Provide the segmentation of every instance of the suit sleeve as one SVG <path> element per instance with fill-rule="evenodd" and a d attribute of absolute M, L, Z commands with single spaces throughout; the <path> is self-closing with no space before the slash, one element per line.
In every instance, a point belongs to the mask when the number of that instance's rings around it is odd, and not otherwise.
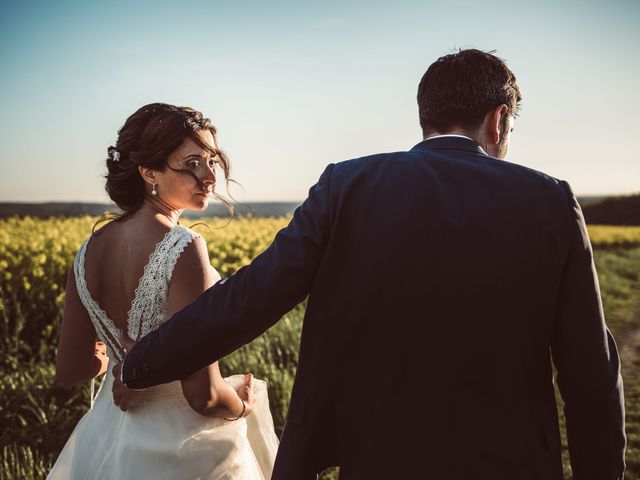
<path fill-rule="evenodd" d="M 265 331 L 308 295 L 326 247 L 330 231 L 330 217 L 329 192 L 333 165 L 329 165 L 316 184 L 310 189 L 308 198 L 295 212 L 289 225 L 277 234 L 271 246 L 253 260 L 251 264 L 238 270 L 234 275 L 217 283 L 205 292 L 193 303 L 177 313 L 159 328 L 141 339 L 125 358 L 122 371 L 124 383 L 131 388 L 143 388 L 180 379 L 216 361 L 247 343 Z"/>
<path fill-rule="evenodd" d="M 580 207 L 568 184 L 562 183 L 569 197 L 572 239 L 565 263 L 558 302 L 556 323 L 552 343 L 552 355 L 557 371 L 557 382 L 565 404 L 564 412 L 566 421 L 570 456 L 574 479 L 621 479 L 625 468 L 624 457 L 626 440 L 624 428 L 624 400 L 619 358 L 614 338 L 606 326 L 590 240 Z"/>

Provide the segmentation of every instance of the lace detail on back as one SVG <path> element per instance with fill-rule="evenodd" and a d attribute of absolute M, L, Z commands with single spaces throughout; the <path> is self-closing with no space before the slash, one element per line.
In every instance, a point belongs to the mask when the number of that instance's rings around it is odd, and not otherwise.
<path fill-rule="evenodd" d="M 121 361 L 124 356 L 124 352 L 118 340 L 119 335 L 123 332 L 108 318 L 105 311 L 100 306 L 91 296 L 89 292 L 85 276 L 85 256 L 89 238 L 81 246 L 74 260 L 74 271 L 77 291 L 80 299 L 87 311 L 94 326 L 97 336 L 106 344 L 108 358 L 114 358 L 117 362 Z"/>
<path fill-rule="evenodd" d="M 169 286 L 173 270 L 178 259 L 188 244 L 199 235 L 191 230 L 178 225 L 168 232 L 163 240 L 157 244 L 154 252 L 150 255 L 148 264 L 144 267 L 144 272 L 136 289 L 131 307 L 128 313 L 128 336 L 136 341 L 157 328 L 166 320 L 168 293 Z"/>
<path fill-rule="evenodd" d="M 156 246 L 150 257 L 134 294 L 134 298 L 128 314 L 127 325 L 127 335 L 136 341 L 161 325 L 166 319 L 167 310 L 168 290 L 173 270 L 178 259 L 188 244 L 199 235 L 191 230 L 181 226 L 177 226 L 172 228 Z M 74 270 L 79 297 L 87 310 L 99 338 L 106 344 L 108 356 L 118 362 L 124 358 L 124 350 L 119 342 L 119 336 L 123 333 L 107 315 L 97 302 L 90 295 L 85 276 L 85 254 L 90 237 L 81 246 L 74 260 Z"/>

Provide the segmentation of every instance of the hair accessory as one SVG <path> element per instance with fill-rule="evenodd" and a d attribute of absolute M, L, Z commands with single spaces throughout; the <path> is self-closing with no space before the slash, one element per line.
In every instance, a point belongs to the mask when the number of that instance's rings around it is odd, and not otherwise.
<path fill-rule="evenodd" d="M 120 160 L 120 152 L 116 150 L 116 148 L 112 146 L 111 145 L 108 149 L 108 157 L 114 162 L 119 162 Z"/>

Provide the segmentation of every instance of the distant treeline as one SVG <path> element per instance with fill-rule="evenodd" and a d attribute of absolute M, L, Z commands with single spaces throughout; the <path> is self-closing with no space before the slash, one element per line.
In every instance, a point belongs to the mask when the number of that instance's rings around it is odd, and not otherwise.
<path fill-rule="evenodd" d="M 0 203 L 0 218 L 15 216 L 21 217 L 30 216 L 39 218 L 60 217 L 73 217 L 85 215 L 99 216 L 107 212 L 118 212 L 116 205 L 95 203 L 66 203 L 52 202 L 50 203 Z M 299 204 L 294 202 L 254 202 L 256 203 L 234 204 L 234 212 L 235 216 L 272 217 L 281 217 L 292 213 Z M 229 217 L 229 211 L 226 206 L 217 203 L 210 205 L 204 212 L 185 211 L 183 216 L 191 218 L 200 217 Z"/>
<path fill-rule="evenodd" d="M 640 194 L 621 197 L 610 197 L 596 203 L 583 206 L 583 212 L 587 223 L 597 225 L 640 225 Z"/>
<path fill-rule="evenodd" d="M 579 197 L 587 223 L 595 225 L 640 225 L 640 194 L 630 196 L 616 197 Z M 114 205 L 94 203 L 0 203 L 0 218 L 15 216 L 23 217 L 30 216 L 40 218 L 59 217 L 73 217 L 83 215 L 99 216 L 108 211 L 118 211 Z M 299 204 L 295 202 L 254 202 L 245 204 L 235 204 L 234 209 L 236 216 L 271 217 L 280 217 L 293 213 Z M 207 210 L 201 212 L 185 211 L 184 216 L 189 218 L 202 217 L 229 217 L 229 212 L 226 206 L 217 203 L 209 206 Z"/>

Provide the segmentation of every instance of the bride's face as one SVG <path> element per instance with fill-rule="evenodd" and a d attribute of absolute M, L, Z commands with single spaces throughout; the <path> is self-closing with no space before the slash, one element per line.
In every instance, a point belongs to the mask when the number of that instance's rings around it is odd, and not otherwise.
<path fill-rule="evenodd" d="M 215 170 L 217 158 L 213 157 L 209 151 L 203 148 L 189 137 L 169 156 L 166 168 L 162 171 L 154 171 L 155 175 L 157 198 L 166 203 L 175 209 L 182 209 L 203 210 L 207 208 L 210 196 L 213 191 L 216 179 Z M 197 134 L 203 143 L 215 150 L 215 140 L 211 132 L 207 130 L 200 130 Z"/>

